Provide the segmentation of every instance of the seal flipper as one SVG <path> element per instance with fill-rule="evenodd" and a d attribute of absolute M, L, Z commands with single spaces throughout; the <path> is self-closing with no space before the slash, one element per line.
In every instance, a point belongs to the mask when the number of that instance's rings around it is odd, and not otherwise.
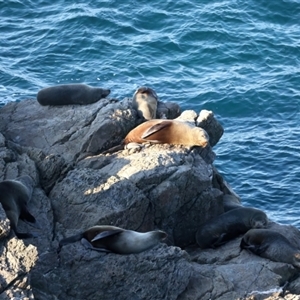
<path fill-rule="evenodd" d="M 266 251 L 269 246 L 270 245 L 263 245 L 265 246 L 259 245 L 250 245 L 243 239 L 241 240 L 240 247 L 240 248 L 248 250 L 253 253 L 259 256 L 260 255 L 264 252 Z"/>
<path fill-rule="evenodd" d="M 229 233 L 223 232 L 225 233 L 221 233 L 218 237 L 214 237 L 216 238 L 212 240 L 211 244 L 213 248 L 219 247 L 219 246 L 223 245 L 230 240 L 236 237 L 237 236 L 233 233 Z"/>
<path fill-rule="evenodd" d="M 79 234 L 71 236 L 67 238 L 65 238 L 59 241 L 59 246 L 60 248 L 65 245 L 68 244 L 76 242 L 82 239 L 83 237 L 83 233 L 79 233 Z"/>
<path fill-rule="evenodd" d="M 36 237 L 38 236 L 30 233 L 22 233 L 15 230 L 14 231 L 15 233 L 19 240 L 20 239 L 25 239 L 35 237 Z"/>
<path fill-rule="evenodd" d="M 100 252 L 104 252 L 111 253 L 111 251 L 104 248 L 99 248 L 93 247 L 93 246 L 87 239 L 83 238 L 82 237 L 81 242 L 82 244 L 85 248 L 98 251 Z"/>
<path fill-rule="evenodd" d="M 173 124 L 169 121 L 162 121 L 161 123 L 157 124 L 154 125 L 149 128 L 142 134 L 141 138 L 144 139 L 145 139 L 155 133 L 163 129 L 171 126 Z M 158 142 L 157 140 L 156 142 Z"/>
<path fill-rule="evenodd" d="M 31 223 L 35 223 L 36 221 L 35 217 L 30 213 L 25 205 L 24 204 L 21 208 L 21 210 L 20 217 L 19 217 L 22 221 L 26 221 Z"/>
<path fill-rule="evenodd" d="M 117 229 L 116 230 L 112 230 L 104 231 L 96 235 L 91 241 L 91 242 L 98 241 L 98 240 L 106 238 L 120 233 L 124 231 L 125 230 Z"/>
<path fill-rule="evenodd" d="M 253 253 L 259 256 L 260 255 L 267 250 L 267 249 L 269 245 L 263 245 L 265 246 L 257 245 L 251 245 L 253 246 L 249 246 L 248 249 L 249 250 Z"/>

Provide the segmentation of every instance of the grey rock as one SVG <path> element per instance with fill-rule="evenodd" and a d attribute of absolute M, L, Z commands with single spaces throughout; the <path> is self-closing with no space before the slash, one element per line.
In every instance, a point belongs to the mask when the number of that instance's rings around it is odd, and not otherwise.
<path fill-rule="evenodd" d="M 167 102 L 158 101 L 157 108 L 156 118 L 161 119 L 165 118 L 168 119 L 174 119 L 178 117 L 181 113 L 181 111 L 180 107 L 177 103 Z"/>
<path fill-rule="evenodd" d="M 212 111 L 204 110 L 202 110 L 199 114 L 199 115 L 196 121 L 196 125 L 204 129 L 208 134 L 210 138 L 210 143 L 211 147 L 214 147 L 218 142 L 222 136 L 224 132 L 224 130 L 221 124 L 216 120 Z"/>
<path fill-rule="evenodd" d="M 32 272 L 32 285 L 37 294 L 44 294 L 43 299 L 52 299 L 53 294 L 60 299 L 170 299 L 176 299 L 178 294 L 184 290 L 192 274 L 192 270 L 186 253 L 178 248 L 164 245 L 158 246 L 148 251 L 138 254 L 125 255 L 107 254 L 86 250 L 81 244 L 65 246 L 60 253 L 59 258 L 59 263 L 49 271 L 49 265 L 56 260 L 55 254 L 46 253 L 41 261 Z M 40 276 L 41 272 L 47 275 Z"/>

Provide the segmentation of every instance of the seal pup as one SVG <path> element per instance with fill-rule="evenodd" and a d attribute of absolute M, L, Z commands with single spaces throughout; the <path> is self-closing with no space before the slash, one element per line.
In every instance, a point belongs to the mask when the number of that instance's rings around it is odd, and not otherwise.
<path fill-rule="evenodd" d="M 222 245 L 228 241 L 246 232 L 252 228 L 261 228 L 265 227 L 268 223 L 268 219 L 266 214 L 261 210 L 249 207 L 241 207 L 230 210 L 206 222 L 200 226 L 196 233 L 196 241 L 200 248 L 214 248 Z"/>
<path fill-rule="evenodd" d="M 64 85 L 59 85 L 47 87 L 40 90 L 37 95 L 37 101 L 42 105 L 61 105 L 82 104 L 80 105 L 94 103 L 101 99 L 106 97 L 110 93 L 110 89 L 105 89 L 94 87 L 89 86 L 84 84 L 62 84 Z"/>
<path fill-rule="evenodd" d="M 27 175 L 18 178 L 14 180 L 5 180 L 0 183 L 0 203 L 2 204 L 3 208 L 6 213 L 7 217 L 10 221 L 11 228 L 15 233 L 18 238 L 23 239 L 33 237 L 33 235 L 29 233 L 24 233 L 18 232 L 17 227 L 19 219 L 32 223 L 36 223 L 36 219 L 28 210 L 27 205 L 32 195 L 34 183 L 31 177 Z"/>
<path fill-rule="evenodd" d="M 133 101 L 133 106 L 137 111 L 140 118 L 145 118 L 143 119 L 148 120 L 156 118 L 156 114 L 158 102 L 158 97 L 155 91 L 149 87 L 143 86 L 136 90 L 133 96 L 132 103 Z"/>
<path fill-rule="evenodd" d="M 102 154 L 111 153 L 118 150 L 124 149 L 125 145 L 129 149 L 131 143 L 135 144 L 150 143 L 161 144 L 165 143 L 169 144 L 189 146 L 195 146 L 206 147 L 209 143 L 209 137 L 205 130 L 199 127 L 193 126 L 189 124 L 182 121 L 174 120 L 154 119 L 145 122 L 136 127 L 128 133 L 124 140 L 121 143 L 121 144 L 111 148 L 101 153 L 104 153 Z"/>
<path fill-rule="evenodd" d="M 255 254 L 264 258 L 266 258 L 276 262 L 280 262 L 287 263 L 291 264 L 300 269 L 300 250 L 290 243 L 290 241 L 284 236 L 278 232 L 273 230 L 267 229 L 251 229 L 244 235 L 241 241 L 240 246 L 242 249 L 246 249 Z"/>
<path fill-rule="evenodd" d="M 142 233 L 113 226 L 107 225 L 97 225 L 90 228 L 83 232 L 61 240 L 59 243 L 58 253 L 63 246 L 70 243 L 76 242 L 80 240 L 85 247 L 95 250 L 105 252 L 111 252 L 119 254 L 126 254 L 139 253 L 151 248 L 158 244 L 160 241 L 164 240 L 168 235 L 164 232 L 159 230 Z"/>

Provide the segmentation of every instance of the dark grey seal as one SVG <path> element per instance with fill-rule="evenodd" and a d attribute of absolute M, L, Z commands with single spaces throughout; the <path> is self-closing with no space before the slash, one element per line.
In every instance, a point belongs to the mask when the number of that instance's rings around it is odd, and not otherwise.
<path fill-rule="evenodd" d="M 40 90 L 37 95 L 37 101 L 42 105 L 64 105 L 81 104 L 81 105 L 94 103 L 101 99 L 106 97 L 110 93 L 110 89 L 105 89 L 94 87 L 89 86 L 84 84 L 65 84 L 63 85 L 58 85 L 45 88 Z"/>
<path fill-rule="evenodd" d="M 247 207 L 240 207 L 228 211 L 206 222 L 200 226 L 196 233 L 196 241 L 200 248 L 215 248 L 240 235 L 246 233 L 249 229 L 254 228 L 261 228 L 265 227 L 268 223 L 268 219 L 265 213 L 258 209 Z"/>
<path fill-rule="evenodd" d="M 27 204 L 31 198 L 34 184 L 32 178 L 26 175 L 13 180 L 5 180 L 0 183 L 0 201 L 7 216 L 10 221 L 11 228 L 15 233 L 18 238 L 26 238 L 33 237 L 33 235 L 29 233 L 21 233 L 17 231 L 18 219 L 32 223 L 36 223 L 35 217 L 28 211 Z"/>
<path fill-rule="evenodd" d="M 242 249 L 246 249 L 257 255 L 271 260 L 277 262 L 289 263 L 298 268 L 300 268 L 300 249 L 296 248 L 287 238 L 278 232 L 268 229 L 251 229 L 244 235 L 241 241 L 240 246 Z"/>

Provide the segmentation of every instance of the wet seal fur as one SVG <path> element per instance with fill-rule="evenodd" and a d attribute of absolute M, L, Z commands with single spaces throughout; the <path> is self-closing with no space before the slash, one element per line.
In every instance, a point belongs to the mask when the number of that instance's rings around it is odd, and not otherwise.
<path fill-rule="evenodd" d="M 59 242 L 59 246 L 58 253 L 62 247 L 67 244 L 76 242 L 80 240 L 85 247 L 95 250 L 105 252 L 111 252 L 119 254 L 126 254 L 139 253 L 149 249 L 153 247 L 166 238 L 167 234 L 164 232 L 159 230 L 142 233 L 113 226 L 107 225 L 97 225 L 90 228 L 83 232 L 73 236 L 63 239 Z"/>
<path fill-rule="evenodd" d="M 230 210 L 206 222 L 200 226 L 196 233 L 196 241 L 199 247 L 203 249 L 206 248 L 214 248 L 222 245 L 228 241 L 246 232 L 252 228 L 261 228 L 265 227 L 268 223 L 268 219 L 266 214 L 262 211 L 258 209 L 247 207 L 241 207 Z"/>
<path fill-rule="evenodd" d="M 42 106 L 49 105 L 64 105 L 81 104 L 81 105 L 94 103 L 101 99 L 106 97 L 110 93 L 110 89 L 105 89 L 94 87 L 89 86 L 84 84 L 66 84 L 62 85 L 59 85 L 47 87 L 40 90 L 37 95 L 37 100 Z"/>
<path fill-rule="evenodd" d="M 243 249 L 249 250 L 251 252 L 257 255 L 271 260 L 277 262 L 288 263 L 300 269 L 300 250 L 290 243 L 290 241 L 284 236 L 278 232 L 270 229 L 251 229 L 244 235 L 239 246 Z"/>
<path fill-rule="evenodd" d="M 23 239 L 33 237 L 33 235 L 29 233 L 22 233 L 18 232 L 17 227 L 19 219 L 32 223 L 36 223 L 36 219 L 28 210 L 27 205 L 31 198 L 33 190 L 34 183 L 31 177 L 27 175 L 18 178 L 14 180 L 5 180 L 0 183 L 0 201 L 7 216 L 10 221 L 11 228 L 15 233 L 18 238 Z"/>
<path fill-rule="evenodd" d="M 175 120 L 154 119 L 145 122 L 136 127 L 130 131 L 120 145 L 111 148 L 102 153 L 111 153 L 118 150 L 124 149 L 124 145 L 127 145 L 131 143 L 139 143 L 137 144 L 148 143 L 162 144 L 164 143 L 177 145 L 206 147 L 209 143 L 209 137 L 205 130 L 201 128 L 196 126 L 192 126 L 187 123 L 181 121 Z"/>
<path fill-rule="evenodd" d="M 133 107 L 137 110 L 139 117 L 144 119 L 146 120 L 150 120 L 156 118 L 156 114 L 158 102 L 158 97 L 155 91 L 152 89 L 148 87 L 142 86 L 135 91 L 132 102 L 133 102 Z"/>

